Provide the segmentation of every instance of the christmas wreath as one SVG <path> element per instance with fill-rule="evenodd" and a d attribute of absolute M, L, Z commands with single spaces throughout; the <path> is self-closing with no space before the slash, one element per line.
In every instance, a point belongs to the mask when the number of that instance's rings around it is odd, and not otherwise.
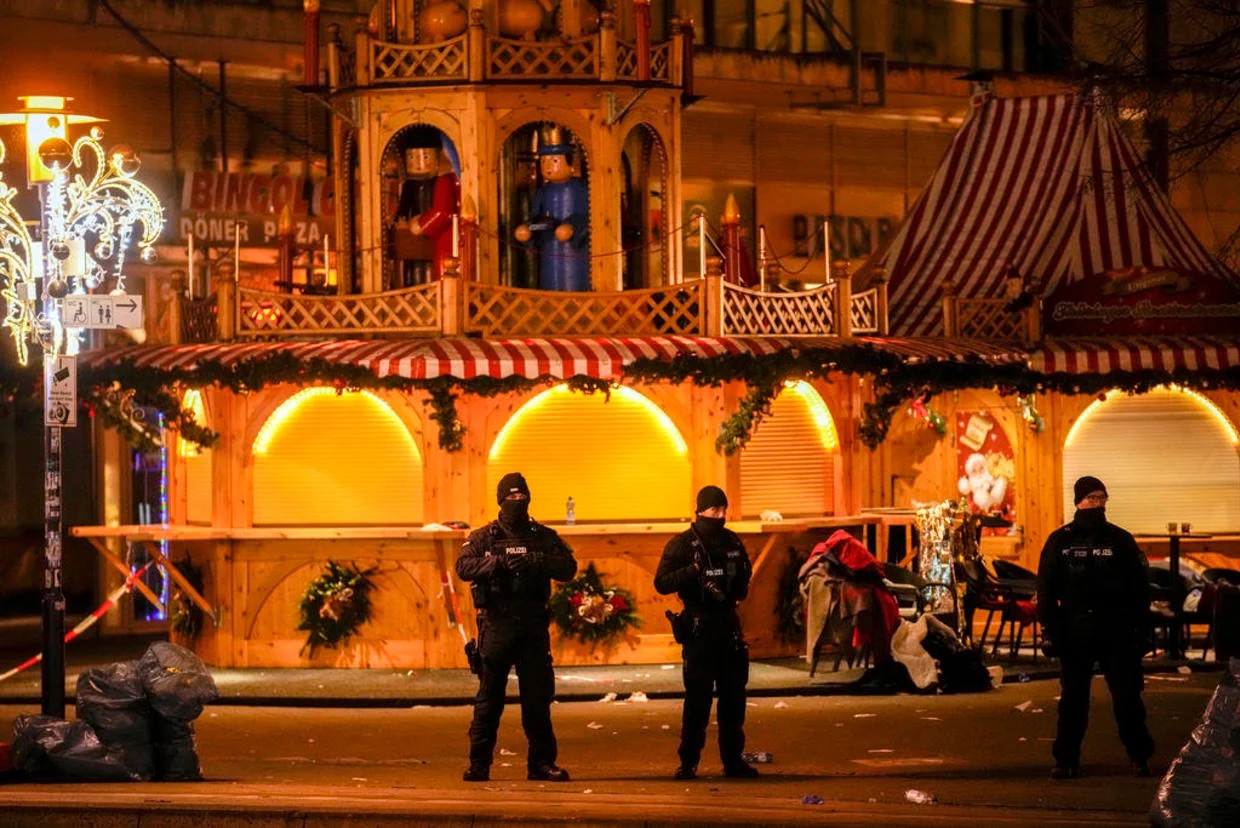
<path fill-rule="evenodd" d="M 297 629 L 309 633 L 301 652 L 308 650 L 312 657 L 318 647 L 334 648 L 354 635 L 361 626 L 370 620 L 372 612 L 370 596 L 373 584 L 369 577 L 375 570 L 360 571 L 354 566 L 328 561 L 324 572 L 308 584 L 300 600 L 299 607 L 301 621 Z"/>
<path fill-rule="evenodd" d="M 557 588 L 549 603 L 554 621 L 564 636 L 589 645 L 610 642 L 630 629 L 640 626 L 640 619 L 636 611 L 634 598 L 630 592 L 622 588 L 604 584 L 592 562 L 582 574 Z"/>

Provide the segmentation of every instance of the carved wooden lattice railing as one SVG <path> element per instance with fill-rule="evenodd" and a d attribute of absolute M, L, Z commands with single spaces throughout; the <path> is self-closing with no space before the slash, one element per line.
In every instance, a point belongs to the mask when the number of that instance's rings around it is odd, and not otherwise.
<path fill-rule="evenodd" d="M 826 336 L 836 334 L 835 315 L 836 290 L 833 284 L 811 291 L 795 293 L 763 293 L 724 282 L 722 292 L 723 314 L 722 334 L 727 335 L 815 335 Z"/>
<path fill-rule="evenodd" d="M 850 310 L 851 332 L 855 334 L 862 333 L 881 333 L 879 302 L 878 303 L 879 289 L 875 287 L 868 290 L 852 294 L 850 304 Z"/>
<path fill-rule="evenodd" d="M 672 41 L 667 41 L 662 43 L 652 45 L 650 49 L 650 80 L 665 82 L 671 82 L 672 59 Z"/>
<path fill-rule="evenodd" d="M 705 332 L 704 292 L 701 280 L 671 286 L 618 292 L 560 292 L 513 288 L 467 282 L 464 286 L 465 312 L 464 332 L 493 336 L 631 336 L 667 334 L 700 335 Z"/>
<path fill-rule="evenodd" d="M 218 304 L 216 296 L 213 294 L 201 299 L 183 299 L 181 306 L 181 341 L 189 343 L 204 343 L 216 341 L 219 336 L 217 320 Z"/>
<path fill-rule="evenodd" d="M 489 79 L 521 79 L 540 76 L 567 77 L 586 79 L 597 78 L 599 74 L 599 60 L 596 37 L 587 37 L 571 40 L 540 42 L 533 42 L 502 38 L 489 38 L 487 42 L 487 75 Z"/>
<path fill-rule="evenodd" d="M 958 318 L 956 335 L 965 338 L 999 341 L 1020 342 L 1027 337 L 1027 321 L 1024 313 L 1007 311 L 1008 299 L 964 299 L 957 299 L 957 310 Z"/>
<path fill-rule="evenodd" d="M 633 45 L 618 41 L 616 45 L 616 78 L 629 80 L 637 78 L 637 53 Z"/>
<path fill-rule="evenodd" d="M 237 336 L 307 335 L 342 336 L 373 334 L 414 334 L 439 335 L 441 328 L 441 294 L 439 282 L 383 293 L 340 296 L 295 295 L 240 287 L 236 331 Z"/>
<path fill-rule="evenodd" d="M 454 39 L 430 45 L 416 45 L 371 41 L 371 70 L 374 83 L 388 83 L 424 79 L 463 79 L 467 78 L 466 37 L 462 35 Z"/>

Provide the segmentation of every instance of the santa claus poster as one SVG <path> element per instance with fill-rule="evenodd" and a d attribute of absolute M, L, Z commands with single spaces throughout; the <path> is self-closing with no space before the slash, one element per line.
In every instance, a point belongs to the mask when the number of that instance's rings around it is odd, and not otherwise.
<path fill-rule="evenodd" d="M 956 416 L 957 477 L 959 494 L 965 499 L 971 513 L 1000 518 L 1009 523 L 1015 523 L 1015 493 L 1014 488 L 1015 464 L 1013 448 L 1004 429 L 987 411 L 960 411 Z M 983 534 L 1005 534 L 1006 528 L 983 528 Z"/>

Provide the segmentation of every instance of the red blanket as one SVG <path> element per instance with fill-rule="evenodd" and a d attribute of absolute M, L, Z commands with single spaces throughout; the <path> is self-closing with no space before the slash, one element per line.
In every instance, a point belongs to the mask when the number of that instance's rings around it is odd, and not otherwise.
<path fill-rule="evenodd" d="M 826 541 L 818 544 L 811 550 L 809 561 L 813 562 L 816 556 L 827 555 L 845 569 L 840 598 L 845 616 L 856 618 L 852 642 L 855 650 L 869 645 L 876 666 L 891 659 L 891 638 L 900 621 L 897 599 L 883 586 L 882 569 L 874 556 L 863 544 L 845 530 L 841 529 L 832 534 Z M 835 567 L 828 566 L 828 572 Z"/>

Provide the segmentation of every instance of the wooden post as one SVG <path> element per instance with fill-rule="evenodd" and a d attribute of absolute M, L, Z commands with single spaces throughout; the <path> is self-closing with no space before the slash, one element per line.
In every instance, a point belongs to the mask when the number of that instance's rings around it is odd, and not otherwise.
<path fill-rule="evenodd" d="M 170 282 L 172 289 L 167 312 L 168 336 L 168 344 L 177 345 L 182 344 L 184 294 L 186 287 L 186 277 L 184 271 L 173 271 Z"/>
<path fill-rule="evenodd" d="M 682 32 L 683 56 L 682 101 L 694 98 L 694 70 L 693 65 L 695 32 L 694 21 L 690 18 L 683 18 L 681 26 Z"/>
<path fill-rule="evenodd" d="M 740 236 L 740 217 L 738 205 L 733 195 L 729 194 L 725 203 L 725 208 L 721 220 L 725 261 L 724 265 L 725 275 L 737 284 L 741 284 L 741 270 L 742 266 Z"/>
<path fill-rule="evenodd" d="M 462 330 L 462 313 L 463 307 L 460 274 L 460 259 L 448 257 L 443 260 L 443 275 L 440 281 L 440 329 L 443 336 L 459 336 Z"/>
<path fill-rule="evenodd" d="M 874 279 L 876 290 L 876 318 L 877 332 L 879 336 L 887 336 L 889 332 L 888 307 L 888 292 L 886 270 L 877 266 L 874 270 Z"/>
<path fill-rule="evenodd" d="M 340 87 L 340 49 L 342 44 L 339 24 L 333 23 L 328 25 L 327 60 L 328 85 L 332 90 Z"/>
<path fill-rule="evenodd" d="M 650 5 L 650 0 L 634 0 L 634 8 L 636 29 L 635 36 L 635 42 L 637 66 L 637 80 L 647 82 L 650 78 L 650 30 L 651 26 Z"/>
<path fill-rule="evenodd" d="M 220 341 L 231 341 L 235 339 L 238 325 L 238 286 L 235 278 L 229 276 L 218 280 L 217 328 Z"/>
<path fill-rule="evenodd" d="M 852 302 L 851 279 L 848 259 L 837 260 L 833 265 L 834 281 L 836 288 L 836 299 L 835 318 L 837 335 L 843 338 L 852 338 L 852 325 L 851 312 Z"/>
<path fill-rule="evenodd" d="M 1041 342 L 1042 338 L 1042 300 L 1040 296 L 1034 296 L 1025 311 L 1026 317 L 1026 328 L 1027 344 L 1035 345 Z"/>
<path fill-rule="evenodd" d="M 705 325 L 704 336 L 722 336 L 724 331 L 723 308 L 723 283 L 722 260 L 717 257 L 710 257 L 707 261 L 707 273 L 705 277 L 704 294 L 704 309 Z"/>
<path fill-rule="evenodd" d="M 356 70 L 355 86 L 370 86 L 373 82 L 371 60 L 371 38 L 366 29 L 362 29 L 355 36 L 356 50 L 355 54 L 356 62 Z"/>
<path fill-rule="evenodd" d="M 671 45 L 669 53 L 668 82 L 678 86 L 683 85 L 684 77 L 684 67 L 683 62 L 685 51 L 683 40 L 682 21 L 678 15 L 670 21 Z"/>
<path fill-rule="evenodd" d="M 614 12 L 608 10 L 600 13 L 599 44 L 599 58 L 598 69 L 600 82 L 606 82 L 614 81 L 617 75 L 617 44 L 616 21 Z"/>
<path fill-rule="evenodd" d="M 958 299 L 956 295 L 956 285 L 948 278 L 941 287 L 942 295 L 942 305 L 944 336 L 950 338 L 958 337 Z"/>
<path fill-rule="evenodd" d="M 480 8 L 472 8 L 469 12 L 469 24 L 467 40 L 467 47 L 468 79 L 472 82 L 480 82 L 485 79 L 486 47 L 485 11 Z"/>

